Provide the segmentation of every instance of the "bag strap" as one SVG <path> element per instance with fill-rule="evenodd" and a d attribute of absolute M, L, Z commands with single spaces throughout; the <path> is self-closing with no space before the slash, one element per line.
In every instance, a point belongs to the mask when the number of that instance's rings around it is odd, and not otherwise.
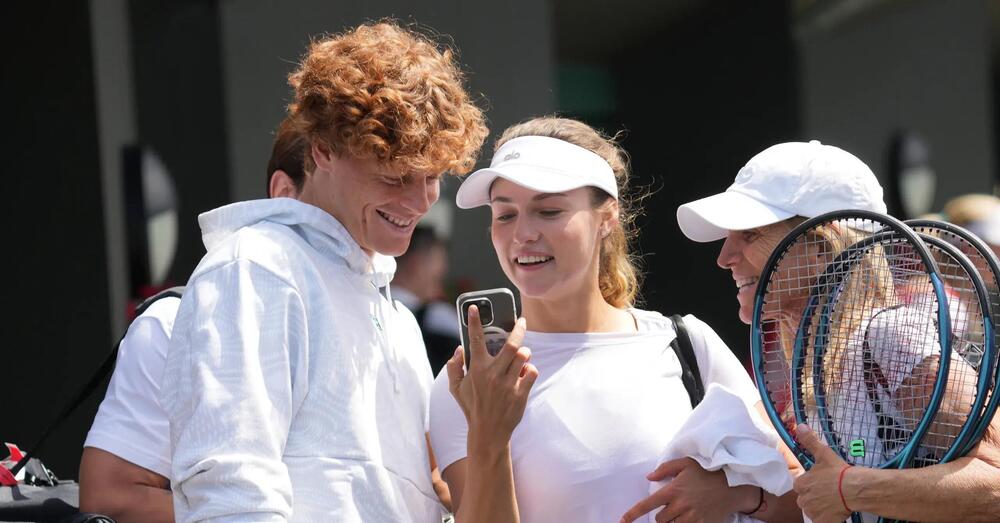
<path fill-rule="evenodd" d="M 10 471 L 15 476 L 42 447 L 46 440 L 100 385 L 103 381 L 113 370 L 121 343 L 125 336 L 124 333 L 110 353 L 87 383 L 83 386 L 73 399 L 66 404 L 60 413 L 55 419 L 15 465 Z M 166 289 L 146 299 L 136 307 L 136 318 L 144 313 L 152 304 L 161 299 L 169 297 L 181 298 L 185 286 L 179 286 Z"/>
<path fill-rule="evenodd" d="M 670 344 L 680 363 L 682 371 L 681 379 L 688 394 L 692 408 L 696 407 L 704 397 L 705 391 L 696 357 L 694 353 L 689 332 L 681 316 L 677 315 L 670 316 L 676 332 L 676 337 Z"/>

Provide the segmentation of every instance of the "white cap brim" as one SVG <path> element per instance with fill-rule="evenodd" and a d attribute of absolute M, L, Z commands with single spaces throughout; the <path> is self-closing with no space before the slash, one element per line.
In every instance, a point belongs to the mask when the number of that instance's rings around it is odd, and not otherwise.
<path fill-rule="evenodd" d="M 750 229 L 776 223 L 792 217 L 793 213 L 762 203 L 751 197 L 735 191 L 728 191 L 681 205 L 677 210 L 677 219 L 679 227 L 686 237 L 696 242 L 712 242 L 726 237 L 729 231 Z"/>

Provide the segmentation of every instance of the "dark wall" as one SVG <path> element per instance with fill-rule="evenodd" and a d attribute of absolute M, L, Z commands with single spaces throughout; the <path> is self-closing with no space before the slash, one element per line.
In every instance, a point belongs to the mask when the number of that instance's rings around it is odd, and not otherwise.
<path fill-rule="evenodd" d="M 4 46 L 3 119 L 5 130 L 3 172 L 9 188 L 4 203 L 4 332 L 0 358 L 3 362 L 3 392 L 0 439 L 29 447 L 110 350 L 111 338 L 98 134 L 91 49 L 90 21 L 87 2 L 40 1 L 18 2 L 5 7 L 5 25 L 2 38 Z M 96 410 L 98 398 L 94 397 L 57 432 L 39 456 L 58 476 L 75 478 L 84 437 Z"/>
<path fill-rule="evenodd" d="M 223 71 L 220 48 L 218 2 L 199 0 L 133 0 L 128 3 L 131 34 L 138 138 L 142 143 L 155 149 L 176 182 L 179 202 L 178 217 L 178 250 L 169 276 L 176 284 L 183 284 L 205 252 L 196 215 L 229 202 L 229 193 L 225 112 L 222 83 Z M 262 164 L 259 177 L 263 186 L 265 168 Z"/>
<path fill-rule="evenodd" d="M 756 153 L 775 143 L 800 139 L 796 65 L 787 4 L 778 1 L 758 2 L 717 2 L 677 21 L 612 60 L 617 83 L 617 110 L 612 119 L 629 131 L 623 145 L 631 154 L 636 183 L 657 189 L 645 205 L 647 215 L 641 219 L 641 252 L 646 254 L 645 306 L 666 313 L 693 313 L 713 326 L 741 358 L 748 358 L 749 332 L 737 317 L 736 289 L 729 272 L 717 268 L 715 260 L 722 243 L 698 244 L 684 238 L 676 224 L 675 209 L 684 203 L 725 190 L 732 182 L 738 170 Z"/>
<path fill-rule="evenodd" d="M 4 30 L 4 121 L 7 127 L 4 173 L 14 185 L 7 198 L 5 252 L 8 258 L 5 299 L 8 313 L 1 355 L 4 362 L 4 396 L 0 440 L 14 442 L 27 449 L 97 368 L 121 333 L 111 332 L 95 88 L 89 3 L 41 1 L 13 4 L 8 19 L 19 21 Z M 217 2 L 181 1 L 129 1 L 137 133 L 140 142 L 152 146 L 174 177 L 179 195 L 179 247 L 170 277 L 182 284 L 203 254 L 196 214 L 229 202 Z M 76 478 L 82 445 L 104 391 L 103 385 L 51 438 L 39 455 L 59 477 Z"/>

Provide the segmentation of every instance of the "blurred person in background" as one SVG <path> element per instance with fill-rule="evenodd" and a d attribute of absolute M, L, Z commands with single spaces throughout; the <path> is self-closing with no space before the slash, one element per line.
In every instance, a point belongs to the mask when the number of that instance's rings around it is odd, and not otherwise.
<path fill-rule="evenodd" d="M 409 247 L 404 254 L 396 258 L 397 268 L 393 280 L 394 297 L 411 311 L 419 324 L 433 374 L 438 374 L 460 343 L 458 317 L 454 305 L 444 301 L 444 281 L 448 271 L 447 245 L 430 226 L 418 225 L 414 230 Z"/>
<path fill-rule="evenodd" d="M 983 240 L 992 248 L 994 252 L 1000 255 L 1000 198 L 985 194 L 967 194 L 948 201 L 937 218 L 965 228 Z"/>
<path fill-rule="evenodd" d="M 738 317 L 748 325 L 753 319 L 754 298 L 761 271 L 772 252 L 792 229 L 807 218 L 835 210 L 860 209 L 886 213 L 882 188 L 869 168 L 855 156 L 841 149 L 816 142 L 775 144 L 750 160 L 725 192 L 682 205 L 677 212 L 678 223 L 685 236 L 699 243 L 724 240 L 717 262 L 720 268 L 731 271 L 737 287 Z M 1000 512 L 1000 446 L 997 437 L 999 428 L 996 417 L 986 437 L 969 455 L 948 463 L 919 468 L 896 470 L 849 466 L 806 425 L 797 427 L 796 438 L 816 459 L 815 465 L 796 479 L 797 504 L 814 523 L 839 523 L 848 519 L 852 511 L 911 521 L 996 521 Z"/>
<path fill-rule="evenodd" d="M 166 297 L 158 300 L 132 322 L 121 342 L 113 375 L 85 442 L 80 467 L 80 511 L 108 515 L 120 523 L 174 522 L 170 483 L 170 445 L 168 420 L 158 398 L 167 349 L 180 301 L 177 297 Z M 267 196 L 296 196 L 304 184 L 303 155 L 309 143 L 293 129 L 287 118 L 278 128 L 267 169 Z"/>
<path fill-rule="evenodd" d="M 293 128 L 309 142 L 301 191 L 271 195 L 291 197 L 235 203 L 199 216 L 207 252 L 189 280 L 177 314 L 163 374 L 160 399 L 170 423 L 171 475 L 175 515 L 178 521 L 440 521 L 443 511 L 432 485 L 426 436 L 428 396 L 433 378 L 414 317 L 392 299 L 389 284 L 396 267 L 393 257 L 405 252 L 415 225 L 437 199 L 442 175 L 468 172 L 487 133 L 481 111 L 470 99 L 452 53 L 422 35 L 390 23 L 376 23 L 313 41 L 289 82 L 295 91 L 289 114 Z"/>

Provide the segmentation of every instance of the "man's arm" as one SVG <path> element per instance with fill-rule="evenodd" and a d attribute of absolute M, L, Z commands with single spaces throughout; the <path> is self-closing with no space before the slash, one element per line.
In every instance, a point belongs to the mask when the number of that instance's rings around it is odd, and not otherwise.
<path fill-rule="evenodd" d="M 431 480 L 434 490 L 443 506 L 450 512 L 452 509 L 452 501 L 448 485 L 442 477 L 437 465 L 430 439 L 429 433 L 425 433 L 425 439 L 428 451 L 431 470 Z"/>
<path fill-rule="evenodd" d="M 308 389 L 306 355 L 305 308 L 297 291 L 272 273 L 249 261 L 237 260 L 190 280 L 174 328 L 161 389 L 161 403 L 170 422 L 172 483 L 176 519 L 181 522 L 214 521 L 285 522 L 292 513 L 292 489 L 290 476 L 282 457 L 291 422 Z"/>
<path fill-rule="evenodd" d="M 106 451 L 93 447 L 86 447 L 83 452 L 80 469 L 80 511 L 105 515 L 111 517 L 120 523 L 128 523 L 132 522 L 169 523 L 174 521 L 171 493 L 168 479 Z"/>

